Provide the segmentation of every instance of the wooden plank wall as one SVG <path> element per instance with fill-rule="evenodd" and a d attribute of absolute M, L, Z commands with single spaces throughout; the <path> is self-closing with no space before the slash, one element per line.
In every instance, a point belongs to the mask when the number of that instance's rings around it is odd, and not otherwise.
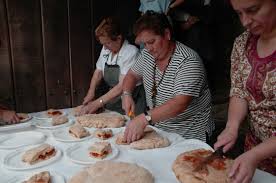
<path fill-rule="evenodd" d="M 70 0 L 0 0 L 0 103 L 1 103 L 20 112 L 31 112 L 44 110 L 48 108 L 65 108 L 78 105 L 81 103 L 88 89 L 89 85 L 101 47 L 94 38 L 94 29 L 102 18 L 109 15 L 118 14 L 119 8 L 127 1 L 123 0 L 103 0 L 99 1 L 91 0 L 82 0 L 82 1 Z M 127 7 L 121 12 L 130 17 L 136 16 L 135 12 L 139 8 L 131 6 L 133 9 Z M 125 24 L 129 23 L 125 17 Z"/>

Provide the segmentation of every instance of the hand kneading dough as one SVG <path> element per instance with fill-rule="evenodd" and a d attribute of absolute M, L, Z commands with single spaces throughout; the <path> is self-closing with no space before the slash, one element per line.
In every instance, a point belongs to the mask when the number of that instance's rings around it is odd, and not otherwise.
<path fill-rule="evenodd" d="M 142 150 L 145 149 L 150 149 L 166 147 L 170 145 L 170 144 L 169 140 L 165 137 L 163 137 L 151 128 L 150 127 L 146 127 L 144 131 L 145 134 L 144 135 L 141 139 L 130 143 L 130 147 L 134 149 Z M 124 145 L 126 144 L 123 140 L 124 133 L 121 133 L 117 136 L 116 143 L 120 145 Z"/>

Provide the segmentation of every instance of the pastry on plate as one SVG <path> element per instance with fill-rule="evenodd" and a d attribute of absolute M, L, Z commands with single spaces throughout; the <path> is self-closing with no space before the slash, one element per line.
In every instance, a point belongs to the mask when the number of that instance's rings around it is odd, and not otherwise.
<path fill-rule="evenodd" d="M 63 124 L 68 122 L 69 121 L 67 117 L 65 116 L 54 116 L 52 119 L 52 125 L 54 126 Z"/>
<path fill-rule="evenodd" d="M 55 156 L 56 152 L 56 149 L 52 146 L 46 143 L 39 146 L 26 151 L 23 155 L 22 157 L 22 161 L 31 165 L 39 162 L 44 161 L 51 158 Z"/>
<path fill-rule="evenodd" d="M 89 149 L 89 156 L 94 158 L 103 159 L 112 152 L 111 144 L 108 142 L 95 142 Z"/>
<path fill-rule="evenodd" d="M 50 173 L 48 171 L 44 171 L 39 173 L 38 173 L 34 175 L 27 180 L 22 183 L 51 183 Z"/>
<path fill-rule="evenodd" d="M 46 111 L 46 115 L 51 118 L 57 116 L 63 115 L 63 112 L 59 110 L 54 109 L 50 109 Z"/>
<path fill-rule="evenodd" d="M 70 130 L 68 130 L 70 135 L 76 138 L 83 138 L 90 135 L 90 133 L 83 127 L 77 123 L 75 124 L 68 129 Z"/>
<path fill-rule="evenodd" d="M 94 132 L 94 136 L 100 139 L 105 140 L 112 137 L 113 135 L 113 133 L 111 129 L 98 129 Z"/>
<path fill-rule="evenodd" d="M 17 113 L 18 118 L 19 116 L 20 121 L 23 121 L 31 117 L 26 113 Z"/>

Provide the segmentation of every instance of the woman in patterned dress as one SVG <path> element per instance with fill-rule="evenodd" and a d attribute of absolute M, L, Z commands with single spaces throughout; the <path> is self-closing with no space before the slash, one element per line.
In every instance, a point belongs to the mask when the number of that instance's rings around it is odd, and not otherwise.
<path fill-rule="evenodd" d="M 245 144 L 245 152 L 235 160 L 231 171 L 229 175 L 235 183 L 240 182 L 244 183 L 251 182 L 252 178 L 257 167 L 276 176 L 276 83 L 276 0 L 230 0 L 234 9 L 238 14 L 243 25 L 247 30 L 235 40 L 231 58 L 231 83 L 230 100 L 227 125 L 223 132 L 219 135 L 214 149 L 224 145 L 223 151 L 227 151 L 235 144 L 238 134 L 239 127 L 244 118 L 249 114 L 250 132 L 246 135 Z"/>

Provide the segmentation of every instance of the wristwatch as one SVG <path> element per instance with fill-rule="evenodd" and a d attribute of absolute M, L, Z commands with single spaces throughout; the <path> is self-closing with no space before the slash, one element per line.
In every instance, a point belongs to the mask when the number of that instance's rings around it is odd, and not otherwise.
<path fill-rule="evenodd" d="M 153 126 L 155 124 L 152 122 L 152 118 L 150 112 L 146 111 L 144 113 L 146 121 L 148 122 L 148 124 Z"/>

